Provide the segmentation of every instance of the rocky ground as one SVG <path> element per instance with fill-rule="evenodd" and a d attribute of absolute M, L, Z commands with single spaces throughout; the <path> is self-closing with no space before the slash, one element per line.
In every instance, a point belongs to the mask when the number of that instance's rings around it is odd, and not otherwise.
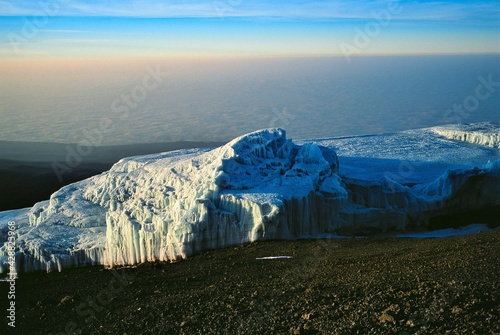
<path fill-rule="evenodd" d="M 23 275 L 16 282 L 16 327 L 0 334 L 204 334 L 470 334 L 500 334 L 499 292 L 500 288 L 500 230 L 471 235 L 439 239 L 412 239 L 378 238 L 260 242 L 243 246 L 208 252 L 177 263 L 151 263 L 132 268 L 109 270 L 98 267 L 83 268 L 54 273 L 35 273 Z M 2 315 L 5 311 L 7 283 L 1 282 Z M 290 259 L 259 260 L 255 258 L 280 255 L 294 257 Z"/>

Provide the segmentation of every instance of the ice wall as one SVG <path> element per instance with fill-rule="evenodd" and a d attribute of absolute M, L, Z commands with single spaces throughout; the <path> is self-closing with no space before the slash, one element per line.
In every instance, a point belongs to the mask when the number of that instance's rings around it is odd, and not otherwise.
<path fill-rule="evenodd" d="M 290 239 L 327 233 L 354 234 L 424 227 L 433 215 L 500 206 L 500 160 L 480 168 L 449 171 L 430 184 L 405 185 L 387 178 L 365 180 L 338 175 L 339 161 L 334 149 L 311 142 L 293 143 L 282 129 L 267 129 L 244 135 L 219 148 L 211 150 L 185 150 L 123 159 L 105 173 L 65 187 L 54 193 L 49 200 L 37 204 L 28 211 L 21 212 L 14 219 L 22 223 L 16 233 L 16 266 L 18 271 L 46 270 L 50 271 L 77 266 L 97 264 L 114 266 L 159 260 L 173 260 L 187 257 L 200 251 L 266 239 Z M 7 272 L 7 249 L 5 244 L 0 250 L 0 272 Z M 0 236 L 4 236 L 7 216 L 0 213 Z"/>
<path fill-rule="evenodd" d="M 393 230 L 409 230 L 417 228 L 425 228 L 432 217 L 439 215 L 458 213 L 483 209 L 500 207 L 500 159 L 479 168 L 449 170 L 433 182 L 429 184 L 419 184 L 409 187 L 389 179 L 382 179 L 378 181 L 343 178 L 344 185 L 349 195 L 347 206 L 340 211 L 340 216 L 344 221 L 336 232 L 350 233 L 355 232 L 375 232 Z"/>
<path fill-rule="evenodd" d="M 435 127 L 431 128 L 435 133 L 449 139 L 457 140 L 486 146 L 494 148 L 500 148 L 500 124 L 489 122 L 484 123 L 464 124 L 443 126 L 441 127 Z"/>
<path fill-rule="evenodd" d="M 290 238 L 326 230 L 327 219 L 321 222 L 316 218 L 333 216 L 322 206 L 314 206 L 317 200 L 316 191 L 325 182 L 324 188 L 338 197 L 330 197 L 330 202 L 342 202 L 346 194 L 339 182 L 325 181 L 337 177 L 338 161 L 334 151 L 311 143 L 300 146 L 294 145 L 280 128 L 252 133 L 236 139 L 222 147 L 189 159 L 172 163 L 160 160 L 146 164 L 142 168 L 133 170 L 114 167 L 114 171 L 127 171 L 126 176 L 118 174 L 113 178 L 108 178 L 105 192 L 97 192 L 91 196 L 95 203 L 105 203 L 109 197 L 110 207 L 106 215 L 107 231 L 106 235 L 107 265 L 127 264 L 155 260 L 169 260 L 186 257 L 202 250 L 223 247 L 263 239 Z"/>

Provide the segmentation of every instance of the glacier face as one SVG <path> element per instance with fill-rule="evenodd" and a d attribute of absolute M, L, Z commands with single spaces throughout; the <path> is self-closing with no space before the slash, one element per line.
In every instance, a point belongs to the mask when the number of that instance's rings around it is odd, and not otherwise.
<path fill-rule="evenodd" d="M 452 125 L 431 128 L 437 134 L 445 137 L 449 139 L 453 139 L 486 146 L 494 148 L 500 148 L 500 124 L 489 122 L 483 122 L 481 123 Z"/>
<path fill-rule="evenodd" d="M 52 270 L 88 264 L 112 266 L 159 260 L 173 260 L 187 257 L 199 251 L 266 239 L 289 239 L 328 233 L 352 233 L 395 230 L 402 231 L 412 227 L 425 226 L 432 215 L 500 206 L 500 163 L 498 151 L 441 138 L 437 132 L 428 129 L 371 137 L 361 137 L 292 142 L 283 129 L 267 129 L 244 135 L 217 149 L 191 149 L 122 159 L 105 173 L 65 187 L 54 193 L 48 201 L 41 202 L 29 209 L 0 213 L 0 269 L 6 273 L 8 251 L 5 232 L 9 221 L 16 223 L 16 271 Z M 474 152 L 478 161 L 497 159 L 479 168 L 469 166 L 458 158 L 456 165 L 428 160 L 428 150 L 433 141 L 457 149 L 464 156 Z M 402 162 L 431 171 L 431 177 L 424 178 L 421 171 L 410 174 L 400 169 Z M 402 161 L 412 149 L 413 157 Z M 385 151 L 375 148 L 383 143 Z"/>
<path fill-rule="evenodd" d="M 106 235 L 107 264 L 128 264 L 156 260 L 170 260 L 191 255 L 202 250 L 262 239 L 293 235 L 295 227 L 287 226 L 286 218 L 282 218 L 286 201 L 292 197 L 307 198 L 325 179 L 334 178 L 338 163 L 335 153 L 327 148 L 321 148 L 314 144 L 309 144 L 299 147 L 287 139 L 283 130 L 274 130 L 256 132 L 237 139 L 220 148 L 175 162 L 162 159 L 149 161 L 139 168 L 129 168 L 131 161 L 121 161 L 111 171 L 113 177 L 107 176 L 103 187 L 88 193 L 87 198 L 93 202 L 109 208 L 106 215 L 107 230 Z M 308 213 L 303 213 L 303 218 L 307 218 Z"/>

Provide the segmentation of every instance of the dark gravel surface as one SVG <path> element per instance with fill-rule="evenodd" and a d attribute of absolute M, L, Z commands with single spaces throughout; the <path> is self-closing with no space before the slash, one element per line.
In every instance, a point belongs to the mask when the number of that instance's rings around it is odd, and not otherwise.
<path fill-rule="evenodd" d="M 24 275 L 16 281 L 16 329 L 9 328 L 0 334 L 203 334 L 493 334 L 500 334 L 499 280 L 500 276 L 500 230 L 471 235 L 438 239 L 411 239 L 379 238 L 261 242 L 201 254 L 186 260 L 173 263 L 149 263 L 133 268 L 110 270 L 96 267 L 68 270 L 61 273 L 35 273 Z M 7 283 L 1 282 L 2 313 L 5 314 Z M 260 260 L 256 257 L 291 255 L 293 259 Z"/>

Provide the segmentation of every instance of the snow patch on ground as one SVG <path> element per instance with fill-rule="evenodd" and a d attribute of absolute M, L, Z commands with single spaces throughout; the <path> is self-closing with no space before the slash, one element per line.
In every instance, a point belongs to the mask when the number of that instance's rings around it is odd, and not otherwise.
<path fill-rule="evenodd" d="M 281 259 L 291 259 L 294 257 L 290 256 L 267 256 L 265 257 L 260 257 L 255 259 L 258 260 L 264 260 Z"/>
<path fill-rule="evenodd" d="M 405 238 L 441 238 L 448 237 L 465 235 L 488 231 L 491 230 L 487 225 L 483 224 L 474 224 L 455 229 L 451 228 L 432 231 L 421 232 L 417 233 L 410 233 L 398 234 L 394 237 Z"/>

